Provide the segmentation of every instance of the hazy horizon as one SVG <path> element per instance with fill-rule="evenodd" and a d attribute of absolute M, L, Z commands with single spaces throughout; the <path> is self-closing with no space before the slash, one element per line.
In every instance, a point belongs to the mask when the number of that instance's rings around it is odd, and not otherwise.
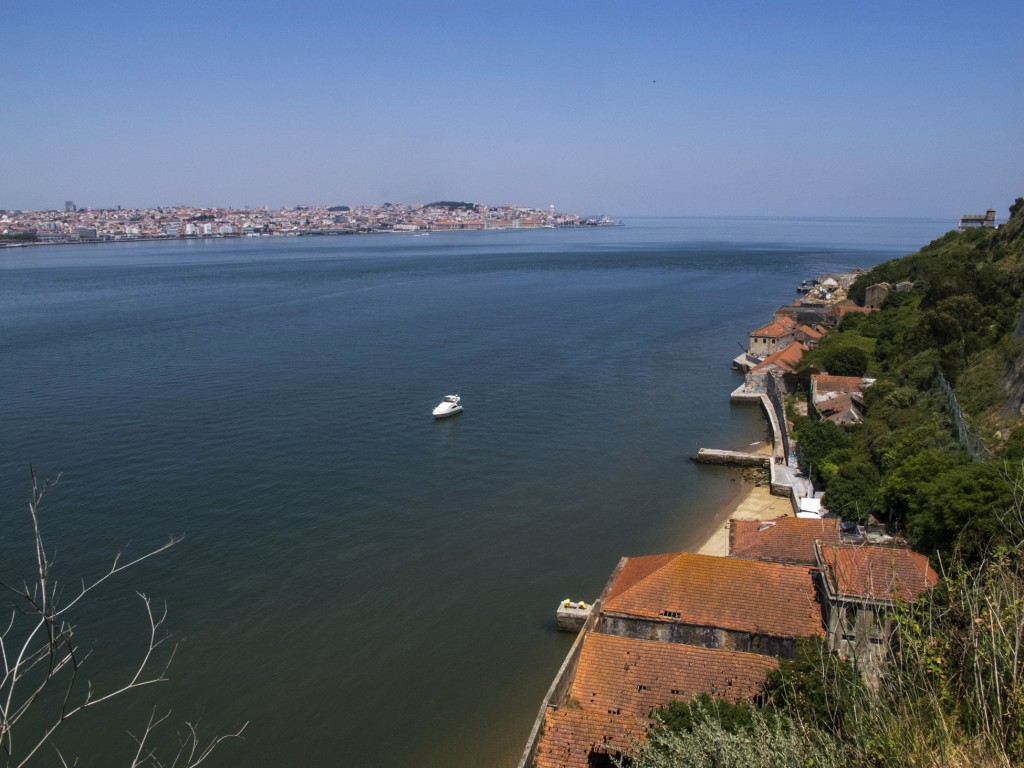
<path fill-rule="evenodd" d="M 172 9 L 115 2 L 11 5 L 0 30 L 0 68 L 9 93 L 0 127 L 0 209 L 61 210 L 66 199 L 88 208 L 205 207 L 281 207 L 459 200 L 611 215 L 949 217 L 994 207 L 1001 218 L 1022 189 L 1024 105 L 1020 97 L 1024 67 L 1015 6 L 1001 0 L 973 14 L 952 3 L 929 4 L 925 11 L 875 2 L 848 7 L 803 3 L 732 3 L 726 9 L 690 3 L 483 6 L 467 2 L 433 6 L 392 2 L 385 11 L 312 0 L 282 13 L 270 3 L 228 1 L 215 6 L 183 1 Z"/>

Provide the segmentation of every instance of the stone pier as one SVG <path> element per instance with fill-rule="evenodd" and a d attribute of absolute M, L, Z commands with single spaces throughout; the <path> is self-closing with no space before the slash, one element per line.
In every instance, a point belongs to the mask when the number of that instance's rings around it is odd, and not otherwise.
<path fill-rule="evenodd" d="M 772 461 L 772 457 L 768 455 L 717 449 L 700 448 L 696 456 L 691 457 L 692 461 L 699 463 L 747 467 L 757 467 L 770 468 Z"/>

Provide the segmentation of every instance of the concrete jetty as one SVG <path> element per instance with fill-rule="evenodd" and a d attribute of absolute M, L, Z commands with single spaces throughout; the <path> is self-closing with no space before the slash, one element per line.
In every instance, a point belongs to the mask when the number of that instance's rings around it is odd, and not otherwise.
<path fill-rule="evenodd" d="M 560 603 L 556 612 L 556 626 L 558 631 L 579 632 L 586 623 L 592 613 L 593 607 L 584 601 L 574 601 L 566 599 Z"/>
<path fill-rule="evenodd" d="M 773 459 L 769 455 L 717 449 L 700 448 L 697 455 L 690 457 L 692 461 L 699 463 L 747 467 L 760 467 L 769 468 Z"/>

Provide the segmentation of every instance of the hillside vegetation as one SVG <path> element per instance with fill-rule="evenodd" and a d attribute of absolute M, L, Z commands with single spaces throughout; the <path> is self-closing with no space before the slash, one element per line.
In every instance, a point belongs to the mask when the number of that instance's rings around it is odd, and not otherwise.
<path fill-rule="evenodd" d="M 1024 198 L 1013 205 L 1008 223 L 1000 228 L 948 233 L 912 255 L 880 265 L 857 279 L 849 294 L 862 303 L 867 286 L 877 283 L 914 283 L 911 291 L 891 292 L 881 312 L 849 315 L 804 362 L 805 371 L 828 370 L 830 363 L 853 351 L 866 357 L 866 372 L 878 380 L 865 390 L 866 411 L 863 424 L 844 430 L 828 422 L 794 419 L 803 464 L 811 470 L 817 486 L 826 488 L 825 505 L 846 519 L 881 520 L 905 535 L 913 547 L 937 560 L 957 553 L 969 560 L 978 559 L 994 541 L 1004 540 L 1001 516 L 1013 501 L 1007 466 L 1024 460 L 1024 422 L 1020 410 L 1024 389 L 1021 332 L 1021 298 L 1024 294 Z M 960 434 L 948 398 L 940 384 L 940 373 L 953 389 L 967 432 Z"/>
<path fill-rule="evenodd" d="M 676 702 L 657 714 L 661 723 L 631 765 L 647 768 L 694 766 L 1010 766 L 1024 764 L 1024 478 L 1024 315 L 1024 199 L 1018 198 L 1002 228 L 950 232 L 910 256 L 880 265 L 858 279 L 849 294 L 862 304 L 868 285 L 913 283 L 912 290 L 892 291 L 880 312 L 849 315 L 803 363 L 803 375 L 847 365 L 877 379 L 866 391 L 864 423 L 850 428 L 794 415 L 802 462 L 825 491 L 825 504 L 846 519 L 883 521 L 933 561 L 942 576 L 939 586 L 916 604 L 900 606 L 894 624 L 896 650 L 878 678 L 865 683 L 855 669 L 816 643 L 807 643 L 796 660 L 783 660 L 771 679 L 764 706 L 723 705 L 705 697 L 689 703 Z M 955 402 L 943 388 L 942 380 L 951 387 Z"/>

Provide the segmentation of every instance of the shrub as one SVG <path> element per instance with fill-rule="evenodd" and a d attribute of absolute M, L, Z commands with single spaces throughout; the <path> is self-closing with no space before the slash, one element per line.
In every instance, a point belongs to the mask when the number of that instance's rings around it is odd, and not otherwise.
<path fill-rule="evenodd" d="M 828 350 L 822 357 L 822 363 L 830 374 L 838 376 L 862 376 L 868 371 L 869 359 L 868 355 L 864 350 L 854 346 L 841 346 L 837 348 Z"/>

